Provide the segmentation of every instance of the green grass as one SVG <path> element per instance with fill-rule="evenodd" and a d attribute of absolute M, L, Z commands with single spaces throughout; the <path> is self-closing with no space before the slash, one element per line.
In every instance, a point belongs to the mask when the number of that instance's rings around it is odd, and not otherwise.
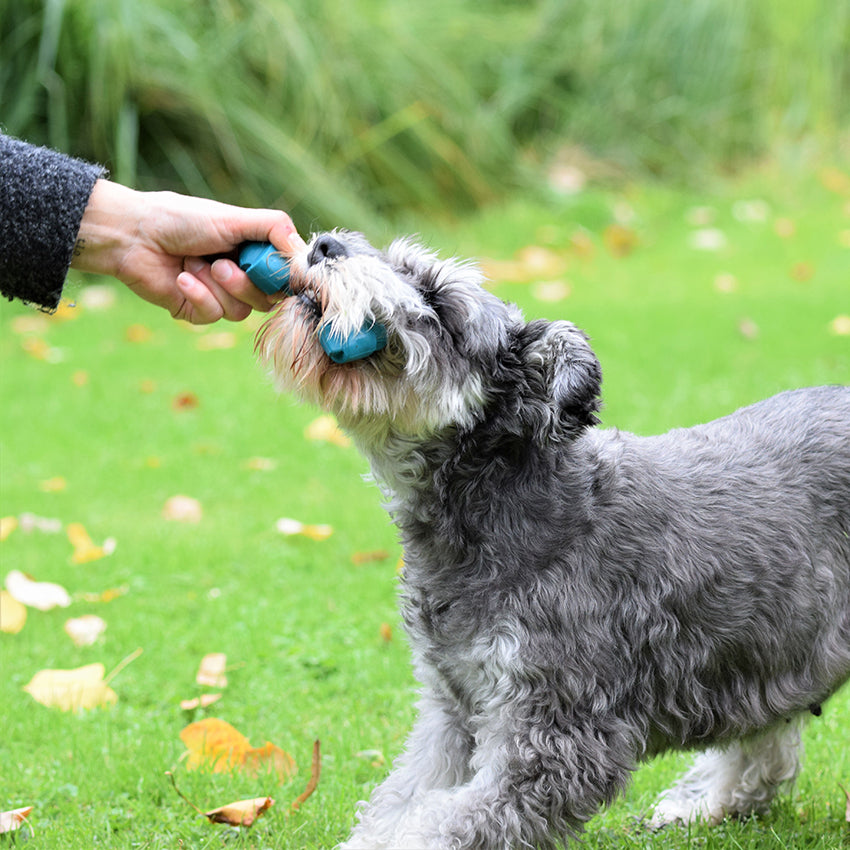
<path fill-rule="evenodd" d="M 18 304 L 0 304 L 1 515 L 35 514 L 83 523 L 96 542 L 115 537 L 115 554 L 82 566 L 69 565 L 70 546 L 64 536 L 16 531 L 0 545 L 3 574 L 17 568 L 81 594 L 126 585 L 127 594 L 106 604 L 77 601 L 67 611 L 31 612 L 22 633 L 0 636 L 0 810 L 32 804 L 35 836 L 27 846 L 51 848 L 222 848 L 229 831 L 206 823 L 177 798 L 163 774 L 173 769 L 182 790 L 203 808 L 269 793 L 279 802 L 248 834 L 228 838 L 226 846 L 253 848 L 326 848 L 345 837 L 356 801 L 366 796 L 399 751 L 412 718 L 413 683 L 395 606 L 396 537 L 374 487 L 360 480 L 366 464 L 353 450 L 304 440 L 304 428 L 319 413 L 276 396 L 253 359 L 251 323 L 193 331 L 116 288 L 117 304 L 102 313 L 80 305 L 71 320 L 45 319 L 45 328 L 23 335 L 16 320 L 40 315 Z M 540 301 L 533 283 L 497 282 L 495 292 L 520 304 L 528 316 L 570 317 L 590 333 L 604 369 L 604 424 L 647 433 L 704 420 L 785 388 L 850 379 L 850 341 L 829 331 L 835 316 L 850 313 L 850 196 L 826 189 L 816 173 L 790 171 L 780 163 L 737 184 L 718 184 L 698 196 L 640 182 L 618 194 L 593 191 L 569 198 L 517 202 L 451 226 L 419 221 L 419 230 L 442 253 L 506 260 L 528 244 L 543 245 L 562 257 L 572 294 L 558 304 Z M 850 693 L 845 688 L 807 728 L 807 766 L 794 793 L 763 819 L 652 836 L 637 823 L 684 759 L 668 757 L 640 769 L 626 798 L 591 824 L 586 846 L 628 848 L 836 848 L 849 846 L 840 782 L 850 787 L 850 755 L 846 746 Z M 179 731 L 190 719 L 178 702 L 198 692 L 193 679 L 202 654 L 225 651 L 232 667 L 223 700 L 207 712 L 234 724 L 258 746 L 269 739 L 295 755 L 300 773 L 288 783 L 185 771 Z M 72 715 L 38 706 L 20 689 L 39 669 L 102 662 L 110 669 L 139 646 L 145 651 L 112 682 L 120 701 L 111 709 Z M 710 206 L 728 244 L 715 254 L 689 248 L 695 206 Z M 77 650 L 62 632 L 67 616 L 97 612 L 109 625 L 101 644 Z M 614 259 L 604 248 L 602 233 L 617 216 L 629 218 L 640 243 L 630 256 Z M 200 499 L 205 513 L 199 526 L 166 522 L 160 515 L 165 499 L 179 492 Z M 281 516 L 332 524 L 336 533 L 325 542 L 279 536 L 273 525 Z M 296 815 L 286 811 L 308 779 L 312 741 L 322 741 L 323 771 L 318 791 Z M 754 197 L 771 205 L 766 222 L 742 223 L 733 216 L 734 202 Z M 58 362 L 36 360 L 23 350 L 29 335 L 45 340 Z M 233 348 L 200 351 L 197 343 L 225 330 L 236 335 Z M 588 234 L 594 255 L 583 260 L 568 246 L 579 227 Z M 355 566 L 352 552 L 388 550 L 387 560 Z M 273 471 L 246 469 L 246 461 L 259 455 L 277 462 Z M 721 273 L 735 275 L 735 291 L 718 292 L 713 281 Z M 152 331 L 147 341 L 131 342 L 126 329 L 140 323 Z M 784 239 L 775 233 L 777 218 L 793 221 L 796 235 Z M 198 406 L 174 410 L 173 399 L 187 392 L 197 396 Z M 43 492 L 39 484 L 60 475 L 68 486 L 59 492 Z M 803 283 L 792 278 L 797 263 L 810 263 L 814 273 Z M 392 641 L 382 639 L 382 623 L 393 625 Z M 383 766 L 359 752 L 383 752 Z M 81 370 L 88 376 L 82 387 L 72 379 Z M 742 319 L 758 332 L 740 333 Z"/>

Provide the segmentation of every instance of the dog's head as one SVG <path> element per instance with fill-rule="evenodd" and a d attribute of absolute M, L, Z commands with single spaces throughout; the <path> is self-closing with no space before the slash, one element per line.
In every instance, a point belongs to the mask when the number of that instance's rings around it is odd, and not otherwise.
<path fill-rule="evenodd" d="M 257 334 L 257 349 L 262 360 L 271 367 L 279 387 L 336 414 L 343 426 L 362 434 L 386 435 L 387 431 L 422 440 L 447 428 L 487 427 L 527 439 L 554 439 L 571 436 L 595 421 L 601 378 L 600 367 L 583 333 L 568 322 L 524 321 L 517 307 L 506 304 L 481 287 L 483 277 L 473 265 L 452 260 L 444 261 L 407 239 L 396 240 L 384 254 L 371 246 L 361 234 L 344 231 L 317 234 L 304 251 L 291 260 L 291 296 L 284 299 Z M 320 333 L 327 328 L 344 337 L 374 323 L 386 329 L 387 346 L 364 359 L 346 363 L 334 363 L 319 343 Z"/>

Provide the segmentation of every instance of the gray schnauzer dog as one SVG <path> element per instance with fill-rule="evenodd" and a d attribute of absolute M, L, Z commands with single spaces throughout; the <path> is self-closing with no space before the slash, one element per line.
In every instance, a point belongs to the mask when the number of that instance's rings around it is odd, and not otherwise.
<path fill-rule="evenodd" d="M 585 822 L 623 791 L 638 763 L 668 749 L 698 748 L 696 765 L 657 801 L 653 823 L 705 820 L 762 810 L 799 769 L 801 718 L 818 708 L 850 675 L 850 387 L 826 387 L 787 392 L 705 425 L 647 438 L 596 427 L 602 371 L 585 335 L 568 321 L 524 321 L 519 311 L 482 288 L 482 277 L 473 265 L 441 260 L 406 239 L 379 253 L 359 234 L 337 231 L 316 236 L 292 264 L 292 291 L 258 334 L 257 348 L 281 387 L 334 413 L 368 460 L 405 544 L 401 609 L 422 688 L 417 721 L 394 769 L 364 807 L 344 850 L 555 848 L 578 834 Z M 384 325 L 388 345 L 365 359 L 338 365 L 320 347 L 317 332 L 327 325 L 344 336 L 365 323 Z"/>

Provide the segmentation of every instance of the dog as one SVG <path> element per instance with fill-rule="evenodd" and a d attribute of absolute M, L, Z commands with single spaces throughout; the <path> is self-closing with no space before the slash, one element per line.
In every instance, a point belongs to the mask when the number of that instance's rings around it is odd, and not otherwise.
<path fill-rule="evenodd" d="M 587 820 L 622 793 L 639 763 L 670 748 L 700 750 L 694 768 L 659 798 L 652 821 L 655 826 L 765 811 L 778 789 L 797 775 L 801 753 L 800 724 L 850 677 L 850 387 L 833 386 L 786 392 L 707 424 L 646 438 L 599 426 L 601 367 L 584 333 L 568 321 L 525 321 L 519 310 L 487 291 L 474 264 L 440 259 L 411 240 L 397 240 L 383 253 L 354 231 L 318 233 L 292 262 L 291 291 L 257 333 L 257 351 L 281 389 L 332 412 L 370 463 L 405 548 L 400 603 L 421 691 L 416 722 L 394 769 L 359 812 L 358 822 L 340 850 L 499 850 L 558 847 L 578 836 Z M 334 364 L 316 340 L 325 325 L 343 336 L 373 322 L 385 326 L 387 347 L 362 360 Z"/>

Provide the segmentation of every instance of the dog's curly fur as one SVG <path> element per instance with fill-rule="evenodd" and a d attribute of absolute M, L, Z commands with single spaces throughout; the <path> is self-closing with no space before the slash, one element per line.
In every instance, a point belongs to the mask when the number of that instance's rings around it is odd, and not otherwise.
<path fill-rule="evenodd" d="M 422 690 L 418 719 L 396 767 L 364 807 L 345 850 L 554 848 L 578 833 L 584 823 L 622 791 L 639 762 L 669 748 L 702 749 L 694 768 L 658 800 L 654 823 L 710 819 L 767 808 L 778 787 L 799 771 L 801 717 L 824 701 L 850 676 L 850 388 L 827 387 L 787 392 L 710 423 L 649 438 L 596 427 L 602 371 L 585 335 L 569 322 L 524 321 L 519 311 L 486 291 L 473 265 L 444 261 L 404 239 L 381 254 L 357 233 L 320 233 L 293 263 L 292 291 L 258 335 L 258 349 L 282 387 L 335 413 L 369 460 L 405 544 L 402 609 Z M 388 348 L 366 359 L 343 365 L 332 363 L 317 343 L 317 328 L 329 322 L 341 333 L 357 330 L 367 320 L 387 326 Z"/>

